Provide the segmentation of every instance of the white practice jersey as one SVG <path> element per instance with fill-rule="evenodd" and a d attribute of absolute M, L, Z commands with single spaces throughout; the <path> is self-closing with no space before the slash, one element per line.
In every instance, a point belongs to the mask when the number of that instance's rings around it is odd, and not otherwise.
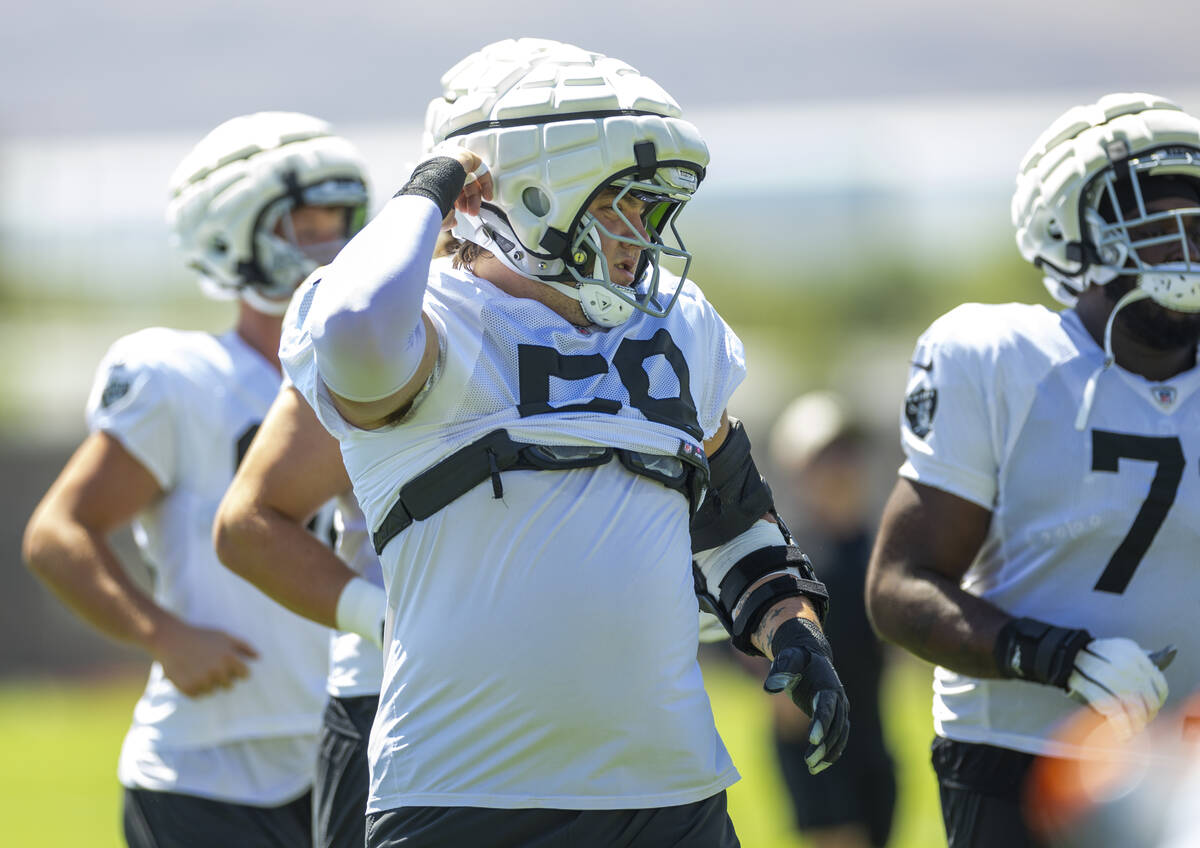
<path fill-rule="evenodd" d="M 613 463 L 564 471 L 513 470 L 502 473 L 502 498 L 485 482 L 396 537 L 382 552 L 390 625 L 381 704 L 370 741 L 372 812 L 408 805 L 612 809 L 679 805 L 710 797 L 738 778 L 717 732 L 696 659 L 698 617 L 692 577 L 688 505 L 682 494 Z M 501 427 L 515 440 L 552 445 L 602 445 L 673 456 L 715 434 L 728 399 L 744 375 L 743 347 L 694 285 L 687 282 L 673 311 L 663 320 L 639 313 L 613 330 L 578 329 L 539 302 L 509 296 L 482 279 L 437 260 L 431 270 L 423 307 L 437 327 L 442 347 L 434 376 L 402 422 L 370 432 L 351 427 L 339 417 L 316 370 L 305 318 L 308 291 L 303 286 L 286 321 L 281 353 L 286 371 L 336 437 L 370 528 L 379 527 L 403 483 L 458 449 Z M 665 274 L 662 297 L 669 298 L 678 280 Z"/>
<path fill-rule="evenodd" d="M 330 666 L 326 692 L 335 697 L 344 698 L 379 695 L 383 666 L 382 652 L 372 643 L 358 634 L 334 631 L 330 637 Z M 381 566 L 373 548 L 366 520 L 352 493 L 348 492 L 336 498 L 336 511 L 334 515 L 337 555 L 355 572 L 373 584 L 383 587 L 383 580 Z"/>
<path fill-rule="evenodd" d="M 992 511 L 987 537 L 962 586 L 1014 616 L 1027 616 L 1062 627 L 1085 628 L 1095 637 L 1129 637 L 1149 651 L 1176 644 L 1179 654 L 1165 673 L 1171 694 L 1158 721 L 1175 721 L 1171 709 L 1200 686 L 1200 643 L 1195 626 L 1200 603 L 1200 368 L 1159 383 L 1113 366 L 1100 376 L 1086 430 L 1074 429 L 1087 381 L 1103 361 L 1103 352 L 1071 309 L 1059 314 L 1038 306 L 967 304 L 938 319 L 917 343 L 901 425 L 907 461 L 899 473 L 907 478 L 946 491 Z M 934 720 L 937 733 L 949 738 L 1062 757 L 1083 753 L 1051 738 L 1056 725 L 1079 707 L 1060 689 L 1018 680 L 976 679 L 938 667 L 935 672 Z"/>
<path fill-rule="evenodd" d="M 260 656 L 248 661 L 250 676 L 227 689 L 194 699 L 182 694 L 154 662 L 121 756 L 121 778 L 123 783 L 251 803 L 279 803 L 294 796 L 310 783 L 323 705 L 329 631 L 284 609 L 217 561 L 210 534 L 216 510 L 237 466 L 279 388 L 279 373 L 232 331 L 220 336 L 153 328 L 117 340 L 103 360 L 88 404 L 88 426 L 116 438 L 154 477 L 166 494 L 133 521 L 134 538 L 153 572 L 155 601 L 191 624 L 219 629 L 246 640 Z"/>

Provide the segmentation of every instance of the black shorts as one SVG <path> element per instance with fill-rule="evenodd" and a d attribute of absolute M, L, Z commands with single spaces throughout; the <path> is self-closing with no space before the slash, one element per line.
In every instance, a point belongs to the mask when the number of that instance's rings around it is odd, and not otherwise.
<path fill-rule="evenodd" d="M 1045 848 L 1045 844 L 1031 832 L 1025 822 L 1022 809 L 1022 790 L 1025 779 L 1035 759 L 1034 755 L 1008 749 L 935 737 L 931 747 L 933 768 L 937 775 L 948 848 Z"/>
<path fill-rule="evenodd" d="M 853 724 L 850 740 L 842 756 L 834 765 L 817 775 L 810 774 L 804 761 L 807 741 L 775 739 L 775 748 L 783 779 L 791 799 L 797 828 L 802 831 L 853 825 L 860 825 L 868 835 L 871 845 L 881 848 L 887 844 L 892 825 L 897 792 L 893 763 L 884 745 L 882 735 L 875 736 L 869 732 L 856 736 Z"/>
<path fill-rule="evenodd" d="M 446 848 L 450 846 L 470 846 L 474 848 L 673 848 L 739 848 L 740 844 L 726 810 L 726 797 L 724 792 L 692 804 L 664 808 L 584 811 L 547 809 L 498 809 L 467 807 L 405 807 L 367 816 L 367 848 Z"/>
<path fill-rule="evenodd" d="M 124 795 L 123 823 L 125 839 L 130 848 L 289 848 L 311 845 L 311 793 L 307 792 L 295 801 L 275 807 L 260 807 L 213 800 L 190 795 L 126 788 Z"/>
<path fill-rule="evenodd" d="M 319 738 L 317 772 L 313 792 L 313 845 L 317 848 L 361 848 L 365 844 L 366 806 L 369 788 L 369 769 L 366 750 L 371 727 L 378 705 L 378 695 L 348 698 L 331 698 L 326 706 Z"/>

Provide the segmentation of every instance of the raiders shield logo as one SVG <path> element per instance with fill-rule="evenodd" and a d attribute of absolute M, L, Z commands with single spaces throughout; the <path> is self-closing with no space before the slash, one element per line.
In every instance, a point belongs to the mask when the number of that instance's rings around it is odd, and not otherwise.
<path fill-rule="evenodd" d="M 905 414 L 910 428 L 915 435 L 923 440 L 931 430 L 933 418 L 936 410 L 937 392 L 935 388 L 919 388 L 913 390 L 905 399 Z"/>
<path fill-rule="evenodd" d="M 101 408 L 107 408 L 112 404 L 126 395 L 130 387 L 131 381 L 130 376 L 122 364 L 115 364 L 109 373 L 108 379 L 100 399 Z"/>

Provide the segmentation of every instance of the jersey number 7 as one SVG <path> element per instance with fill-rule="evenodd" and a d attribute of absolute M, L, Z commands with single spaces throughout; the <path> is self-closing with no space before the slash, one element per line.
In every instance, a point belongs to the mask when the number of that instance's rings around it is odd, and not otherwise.
<path fill-rule="evenodd" d="M 1165 519 L 1175 499 L 1185 466 L 1183 451 L 1178 437 L 1154 437 L 1098 430 L 1092 430 L 1092 471 L 1119 472 L 1119 460 L 1123 458 L 1156 463 L 1157 468 L 1146 498 L 1138 512 L 1129 531 L 1115 551 L 1094 587 L 1095 590 L 1119 594 L 1123 593 Z"/>

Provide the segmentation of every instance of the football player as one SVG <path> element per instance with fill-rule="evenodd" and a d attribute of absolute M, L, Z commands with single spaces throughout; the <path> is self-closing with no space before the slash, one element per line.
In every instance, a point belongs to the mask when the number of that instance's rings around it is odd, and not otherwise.
<path fill-rule="evenodd" d="M 211 525 L 219 502 L 281 383 L 277 351 L 283 313 L 294 289 L 314 267 L 331 259 L 363 222 L 367 195 L 363 167 L 357 152 L 321 120 L 295 113 L 256 113 L 224 122 L 194 147 L 171 177 L 167 217 L 177 243 L 207 292 L 238 299 L 236 324 L 221 335 L 151 327 L 118 340 L 103 359 L 88 404 L 89 434 L 38 506 L 26 530 L 24 553 L 30 566 L 75 612 L 106 635 L 144 649 L 155 660 L 120 755 L 118 776 L 124 787 L 124 836 L 131 846 L 234 845 L 297 846 L 311 840 L 310 799 L 328 653 L 327 630 L 286 610 L 220 565 L 212 548 Z M 155 574 L 152 597 L 128 577 L 106 540 L 112 530 L 131 522 L 139 548 Z"/>
<path fill-rule="evenodd" d="M 385 603 L 380 566 L 363 515 L 354 498 L 336 440 L 320 425 L 308 403 L 289 385 L 274 402 L 222 502 L 214 526 L 214 544 L 221 562 L 294 611 L 337 630 L 330 643 L 329 698 L 322 727 L 314 795 L 313 844 L 319 848 L 361 848 L 365 841 L 365 814 L 368 790 L 367 739 L 378 705 L 382 673 L 381 641 L 383 636 Z M 313 513 L 335 498 L 336 553 L 304 529 Z"/>
<path fill-rule="evenodd" d="M 1200 583 L 1195 557 L 1200 543 L 1200 370 L 1195 367 L 1200 325 L 1200 122 L 1160 96 L 1123 93 L 1071 109 L 1048 128 L 1022 161 L 1011 210 L 1022 255 L 1041 269 L 1051 292 L 1070 308 L 1058 313 L 1033 305 L 962 305 L 936 321 L 916 344 L 901 425 L 906 462 L 885 510 L 868 577 L 868 605 L 879 633 L 935 664 L 933 757 L 950 847 L 1037 845 L 1021 817 L 1018 789 L 1034 755 L 1086 758 L 1088 746 L 1054 739 L 1053 731 L 1079 701 L 1105 716 L 1121 738 L 1139 733 L 1164 705 L 1185 697 L 1200 684 L 1200 650 L 1192 617 Z"/>
<path fill-rule="evenodd" d="M 774 659 L 766 684 L 814 715 L 807 765 L 817 771 L 837 759 L 847 739 L 846 702 L 818 622 L 826 607 L 826 590 L 773 514 L 772 498 L 751 460 L 746 432 L 723 411 L 744 370 L 742 345 L 693 283 L 663 267 L 664 255 L 690 263 L 674 222 L 703 177 L 709 154 L 699 134 L 661 87 L 623 62 L 558 42 L 524 38 L 492 44 L 451 68 L 427 114 L 427 157 L 399 193 L 332 263 L 303 285 L 286 320 L 280 355 L 290 379 L 337 441 L 382 564 L 388 604 L 382 692 L 370 743 L 371 786 L 366 837 L 370 846 L 558 844 L 736 846 L 723 791 L 737 776 L 716 731 L 696 660 L 697 590 L 726 623 L 738 648 Z M 464 245 L 452 258 L 431 260 L 440 230 L 451 227 Z"/>

